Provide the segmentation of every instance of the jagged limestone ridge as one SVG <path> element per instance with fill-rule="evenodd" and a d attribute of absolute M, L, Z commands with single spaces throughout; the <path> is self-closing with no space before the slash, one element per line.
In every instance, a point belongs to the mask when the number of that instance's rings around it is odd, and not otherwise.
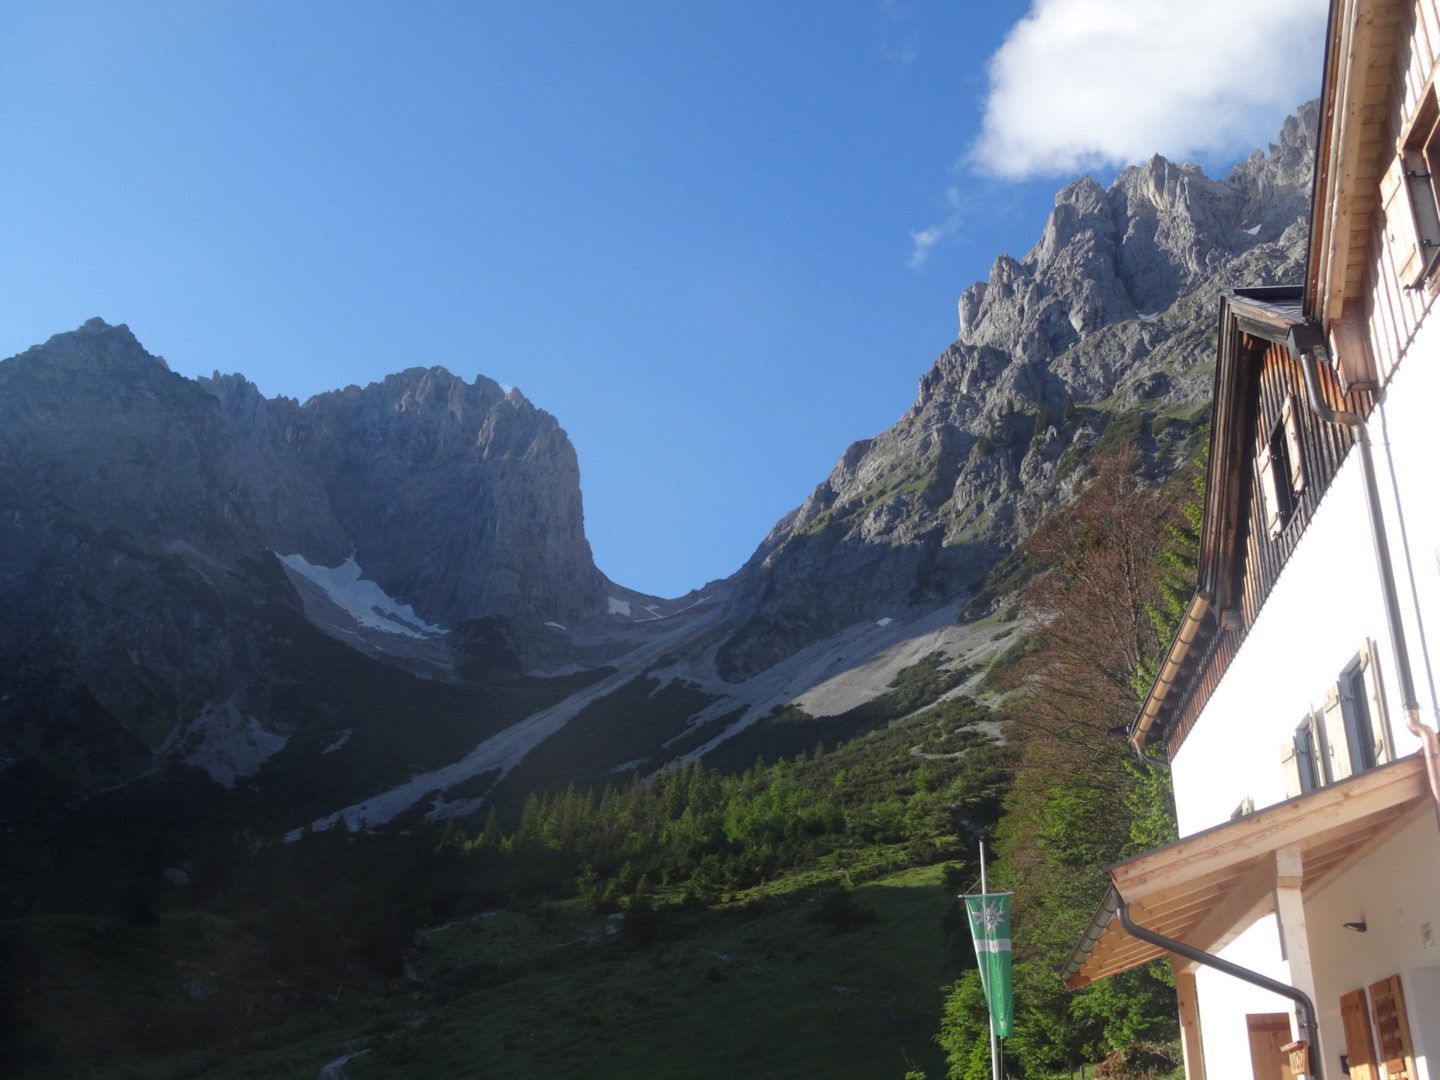
<path fill-rule="evenodd" d="M 959 302 L 961 334 L 921 379 L 916 403 L 890 430 L 853 445 L 806 501 L 776 524 L 737 578 L 744 624 L 718 654 L 723 674 L 734 679 L 763 668 L 800 645 L 856 619 L 892 614 L 897 603 L 928 606 L 970 588 L 1029 531 L 1040 512 L 1067 493 L 1092 451 L 1137 441 L 1157 474 L 1171 469 L 1203 417 L 1209 392 L 1214 300 L 1223 288 L 1293 281 L 1302 270 L 1304 227 L 1318 105 L 1311 102 L 1286 122 L 1277 143 L 1236 166 L 1223 180 L 1210 179 L 1196 164 L 1176 165 L 1160 157 L 1121 172 L 1107 190 L 1087 176 L 1063 188 L 1037 245 L 1022 259 L 998 256 L 988 280 L 966 290 Z"/>

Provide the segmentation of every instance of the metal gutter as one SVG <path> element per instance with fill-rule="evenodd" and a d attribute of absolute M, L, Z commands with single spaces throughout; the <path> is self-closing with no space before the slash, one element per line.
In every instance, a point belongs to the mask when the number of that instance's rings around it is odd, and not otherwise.
<path fill-rule="evenodd" d="M 1128 905 L 1120 898 L 1115 912 L 1123 929 L 1133 937 L 1202 965 L 1210 967 L 1294 1001 L 1299 1011 L 1300 1039 L 1306 1042 L 1309 1050 L 1308 1058 L 1310 1071 L 1304 1075 L 1317 1080 L 1322 1080 L 1322 1072 L 1318 1021 L 1314 1004 L 1303 991 L 1189 945 L 1133 923 L 1129 917 Z"/>
<path fill-rule="evenodd" d="M 1082 938 L 1059 973 L 1062 981 L 1069 988 L 1069 980 L 1078 974 L 1088 956 L 1099 942 L 1105 931 L 1113 921 L 1115 913 L 1122 902 L 1116 887 L 1111 883 L 1104 898 L 1091 919 Z"/>
<path fill-rule="evenodd" d="M 1189 604 L 1173 644 L 1167 653 L 1161 669 L 1132 728 L 1131 741 L 1138 751 L 1145 745 L 1149 733 L 1198 635 L 1211 606 L 1211 596 L 1204 592 L 1196 592 Z"/>

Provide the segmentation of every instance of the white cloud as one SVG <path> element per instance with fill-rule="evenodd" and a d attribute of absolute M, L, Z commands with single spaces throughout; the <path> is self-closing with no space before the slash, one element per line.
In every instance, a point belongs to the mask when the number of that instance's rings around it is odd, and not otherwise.
<path fill-rule="evenodd" d="M 1175 158 L 1243 151 L 1272 139 L 1280 119 L 1318 91 L 1326 0 L 1115 0 L 1035 0 L 1030 12 L 1013 28 L 990 62 L 990 89 L 982 131 L 972 151 L 972 161 L 984 171 L 1008 178 L 1075 173 L 1085 169 L 1143 161 L 1156 152 Z"/>
<path fill-rule="evenodd" d="M 913 269 L 918 269 L 925 264 L 933 248 L 959 231 L 965 221 L 964 202 L 958 188 L 951 187 L 946 194 L 946 199 L 951 211 L 942 222 L 912 231 L 910 235 L 912 249 L 906 265 Z"/>

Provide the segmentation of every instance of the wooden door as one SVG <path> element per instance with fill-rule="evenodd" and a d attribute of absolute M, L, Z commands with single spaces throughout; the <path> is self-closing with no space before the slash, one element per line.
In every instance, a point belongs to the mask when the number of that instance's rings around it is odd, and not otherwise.
<path fill-rule="evenodd" d="M 1289 1054 L 1281 1049 L 1292 1041 L 1291 1020 L 1289 1013 L 1273 1013 L 1269 1014 L 1248 1014 L 1246 1018 L 1251 1054 L 1254 1080 L 1294 1080 Z"/>

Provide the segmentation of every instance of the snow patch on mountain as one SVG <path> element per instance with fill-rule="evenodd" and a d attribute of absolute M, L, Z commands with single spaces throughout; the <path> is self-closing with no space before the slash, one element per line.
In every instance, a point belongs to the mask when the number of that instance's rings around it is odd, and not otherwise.
<path fill-rule="evenodd" d="M 232 789 L 239 778 L 255 774 L 265 762 L 283 749 L 288 741 L 286 736 L 266 730 L 257 719 L 242 713 L 232 701 L 210 703 L 187 725 L 176 730 L 161 748 L 158 755 L 173 758 L 199 769 L 225 788 Z"/>
<path fill-rule="evenodd" d="M 621 615 L 627 617 L 631 615 L 631 606 L 629 602 L 612 596 L 607 598 L 607 613 L 614 615 Z"/>
<path fill-rule="evenodd" d="M 299 554 L 276 555 L 284 565 L 320 587 L 333 602 L 362 626 L 416 638 L 436 637 L 448 632 L 445 627 L 427 623 L 416 614 L 411 606 L 393 599 L 375 582 L 364 578 L 362 571 L 353 554 L 337 567 L 316 566 Z"/>

